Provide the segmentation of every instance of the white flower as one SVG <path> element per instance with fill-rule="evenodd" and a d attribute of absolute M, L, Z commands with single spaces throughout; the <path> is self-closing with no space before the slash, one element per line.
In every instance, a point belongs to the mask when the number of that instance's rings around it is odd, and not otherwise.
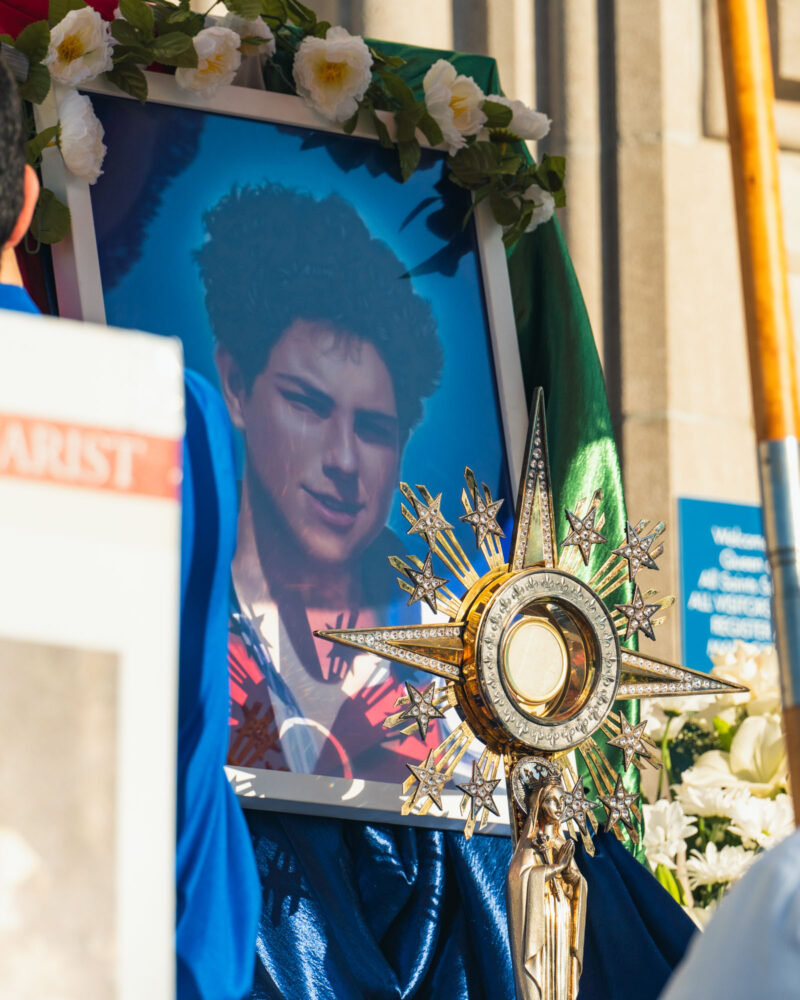
<path fill-rule="evenodd" d="M 102 165 L 107 150 L 103 142 L 104 130 L 94 112 L 89 97 L 70 91 L 61 102 L 59 109 L 60 129 L 58 142 L 65 164 L 73 174 L 92 185 L 102 173 Z"/>
<path fill-rule="evenodd" d="M 112 69 L 112 43 L 109 24 L 105 22 L 98 12 L 89 7 L 71 11 L 51 30 L 49 49 L 44 61 L 53 79 L 60 83 L 74 87 L 93 79 L 102 73 Z"/>
<path fill-rule="evenodd" d="M 741 837 L 747 847 L 757 846 L 766 849 L 773 846 L 791 834 L 795 828 L 793 804 L 790 795 L 780 794 L 774 800 L 750 796 L 737 798 L 728 814 L 732 821 L 729 830 Z"/>
<path fill-rule="evenodd" d="M 714 666 L 710 674 L 748 687 L 750 691 L 726 696 L 716 701 L 722 708 L 731 705 L 744 706 L 748 715 L 774 714 L 779 712 L 781 706 L 779 672 L 776 654 L 774 648 L 764 649 L 738 641 L 732 651 L 712 656 Z"/>
<path fill-rule="evenodd" d="M 486 97 L 471 77 L 458 74 L 452 64 L 441 58 L 431 66 L 423 80 L 424 99 L 427 110 L 440 127 L 448 151 L 451 156 L 465 145 L 467 136 L 476 135 L 487 121 L 487 117 L 480 107 Z"/>
<path fill-rule="evenodd" d="M 709 842 L 706 846 L 704 855 L 694 849 L 687 861 L 687 871 L 691 888 L 716 884 L 733 883 L 743 875 L 756 859 L 756 854 L 738 846 L 725 846 L 719 851 L 713 842 Z"/>
<path fill-rule="evenodd" d="M 728 762 L 732 773 L 742 782 L 746 784 L 752 795 L 767 797 L 788 784 L 788 764 L 780 717 L 776 715 L 759 715 L 746 718 L 737 731 L 732 741 Z"/>
<path fill-rule="evenodd" d="M 193 42 L 198 58 L 197 68 L 180 67 L 176 70 L 175 77 L 177 84 L 184 89 L 208 96 L 213 95 L 222 86 L 231 84 L 241 64 L 240 37 L 237 33 L 229 28 L 218 25 L 204 28 L 194 37 Z"/>
<path fill-rule="evenodd" d="M 522 139 L 539 140 L 545 137 L 549 133 L 551 121 L 544 113 L 527 107 L 522 101 L 509 99 L 502 96 L 492 95 L 488 97 L 491 102 L 501 104 L 512 111 L 512 118 L 506 129 Z"/>
<path fill-rule="evenodd" d="M 550 220 L 553 215 L 555 207 L 555 202 L 551 193 L 546 191 L 537 185 L 532 183 L 523 194 L 523 200 L 535 202 L 535 207 L 531 219 L 526 228 L 526 232 L 531 232 L 540 225 Z"/>
<path fill-rule="evenodd" d="M 697 832 L 697 828 L 693 824 L 695 817 L 686 815 L 679 802 L 660 799 L 652 805 L 643 804 L 644 822 L 644 847 L 647 860 L 654 870 L 660 863 L 669 868 L 676 868 L 675 859 L 678 852 L 684 845 L 687 837 Z"/>
<path fill-rule="evenodd" d="M 746 796 L 747 792 L 739 788 L 721 788 L 715 783 L 717 776 L 711 768 L 697 772 L 692 767 L 683 773 L 683 783 L 673 786 L 673 791 L 685 812 L 702 817 L 720 816 L 727 817 L 737 798 Z M 692 784 L 695 777 L 699 780 L 711 778 L 711 784 Z"/>
<path fill-rule="evenodd" d="M 267 58 L 271 58 L 276 50 L 276 41 L 273 33 L 267 24 L 260 18 L 253 20 L 248 20 L 232 13 L 228 13 L 219 23 L 223 26 L 236 32 L 241 39 L 261 39 L 262 41 L 242 45 L 240 49 L 242 56 L 248 56 L 263 53 Z M 207 25 L 211 19 L 207 19 Z"/>
<path fill-rule="evenodd" d="M 701 931 L 705 930 L 717 909 L 719 902 L 717 899 L 712 899 L 706 907 L 683 907 L 683 909 Z"/>
<path fill-rule="evenodd" d="M 371 81 L 372 57 L 366 44 L 361 37 L 350 35 L 343 27 L 330 27 L 324 39 L 308 36 L 302 41 L 295 56 L 293 72 L 298 94 L 323 116 L 332 121 L 343 122 L 353 116 Z"/>

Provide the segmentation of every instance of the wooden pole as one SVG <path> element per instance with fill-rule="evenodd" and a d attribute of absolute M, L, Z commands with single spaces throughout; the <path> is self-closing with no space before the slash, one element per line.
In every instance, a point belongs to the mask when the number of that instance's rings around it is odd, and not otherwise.
<path fill-rule="evenodd" d="M 796 817 L 800 824 L 800 449 L 800 405 L 780 201 L 777 150 L 774 121 L 774 91 L 765 0 L 718 0 L 718 6 L 749 353 L 752 393 L 759 459 L 767 551 L 772 571 L 776 644 L 781 670 L 785 728 Z"/>

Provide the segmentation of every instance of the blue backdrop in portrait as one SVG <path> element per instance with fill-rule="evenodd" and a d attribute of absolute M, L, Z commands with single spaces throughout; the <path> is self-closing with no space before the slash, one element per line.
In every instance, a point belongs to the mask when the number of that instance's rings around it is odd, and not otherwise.
<path fill-rule="evenodd" d="M 392 152 L 369 140 L 151 103 L 145 107 L 121 98 L 92 94 L 93 105 L 107 133 L 108 152 L 102 177 L 91 190 L 107 320 L 110 324 L 181 337 L 187 365 L 218 384 L 213 358 L 214 342 L 204 302 L 204 291 L 194 253 L 204 242 L 203 214 L 234 188 L 274 183 L 322 198 L 334 192 L 352 204 L 373 236 L 387 242 L 409 271 L 416 292 L 431 303 L 443 348 L 444 367 L 439 389 L 425 402 L 424 416 L 404 451 L 401 478 L 427 484 L 435 493 L 461 482 L 465 465 L 470 465 L 496 496 L 505 497 L 505 526 L 510 524 L 511 495 L 474 225 L 461 226 L 470 201 L 467 193 L 442 182 L 444 154 L 424 150 L 421 166 L 404 185 L 399 180 Z M 392 507 L 389 526 L 402 535 L 407 527 L 396 502 Z M 460 512 L 450 509 L 450 520 Z"/>

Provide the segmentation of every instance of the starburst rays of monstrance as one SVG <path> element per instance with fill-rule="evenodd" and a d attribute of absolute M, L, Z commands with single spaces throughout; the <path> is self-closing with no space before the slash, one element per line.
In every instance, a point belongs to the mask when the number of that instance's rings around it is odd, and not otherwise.
<path fill-rule="evenodd" d="M 621 837 L 625 829 L 635 841 L 640 806 L 623 784 L 623 774 L 631 767 L 658 766 L 656 748 L 642 723 L 633 725 L 614 703 L 650 696 L 712 695 L 744 690 L 736 685 L 625 647 L 621 644 L 639 633 L 651 639 L 671 598 L 659 600 L 653 591 L 642 591 L 637 576 L 642 569 L 657 569 L 664 524 L 627 523 L 625 540 L 613 549 L 604 535 L 601 490 L 566 512 L 570 531 L 558 545 L 550 479 L 543 392 L 535 391 L 508 560 L 500 548 L 499 501 L 467 468 L 461 498 L 464 511 L 459 520 L 471 528 L 487 566 L 479 576 L 441 510 L 442 494 L 434 496 L 423 486 L 401 485 L 409 534 L 423 536 L 429 549 L 424 561 L 412 556 L 390 558 L 410 604 L 421 600 L 450 620 L 413 626 L 321 631 L 315 634 L 432 674 L 435 678 L 421 691 L 410 684 L 383 725 L 426 736 L 430 722 L 453 707 L 462 721 L 421 761 L 408 763 L 401 812 L 424 815 L 434 806 L 442 808 L 441 793 L 475 740 L 483 744 L 468 780 L 458 784 L 467 838 L 498 812 L 493 793 L 505 773 L 513 842 L 523 835 L 528 810 L 526 789 L 545 775 L 561 785 L 555 831 L 580 838 L 592 854 L 591 834 L 600 822 Z M 587 581 L 590 558 L 593 546 L 608 546 L 609 556 Z M 630 603 L 608 605 L 607 600 L 627 581 L 634 585 Z M 577 973 L 574 989 L 538 986 L 547 999 L 577 994 Z M 615 768 L 606 752 L 607 745 L 621 749 L 621 764 Z M 434 555 L 451 575 L 434 572 Z M 580 755 L 586 770 L 579 775 L 574 754 Z"/>

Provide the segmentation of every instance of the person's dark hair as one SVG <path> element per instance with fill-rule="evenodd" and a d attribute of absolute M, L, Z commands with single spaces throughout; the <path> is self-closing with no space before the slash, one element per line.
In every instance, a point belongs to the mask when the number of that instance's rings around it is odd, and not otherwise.
<path fill-rule="evenodd" d="M 0 54 L 0 248 L 8 241 L 23 207 L 24 197 L 24 169 L 26 161 L 21 102 L 16 84 L 9 69 Z"/>
<path fill-rule="evenodd" d="M 337 330 L 373 344 L 392 376 L 402 436 L 406 435 L 422 416 L 422 400 L 436 390 L 442 369 L 442 352 L 430 304 L 415 293 L 405 268 L 385 242 L 373 238 L 353 207 L 334 193 L 321 200 L 277 185 L 235 189 L 204 215 L 207 242 L 196 253 L 206 291 L 206 305 L 217 342 L 237 361 L 248 389 L 267 364 L 273 346 L 296 319 L 328 322 Z"/>

